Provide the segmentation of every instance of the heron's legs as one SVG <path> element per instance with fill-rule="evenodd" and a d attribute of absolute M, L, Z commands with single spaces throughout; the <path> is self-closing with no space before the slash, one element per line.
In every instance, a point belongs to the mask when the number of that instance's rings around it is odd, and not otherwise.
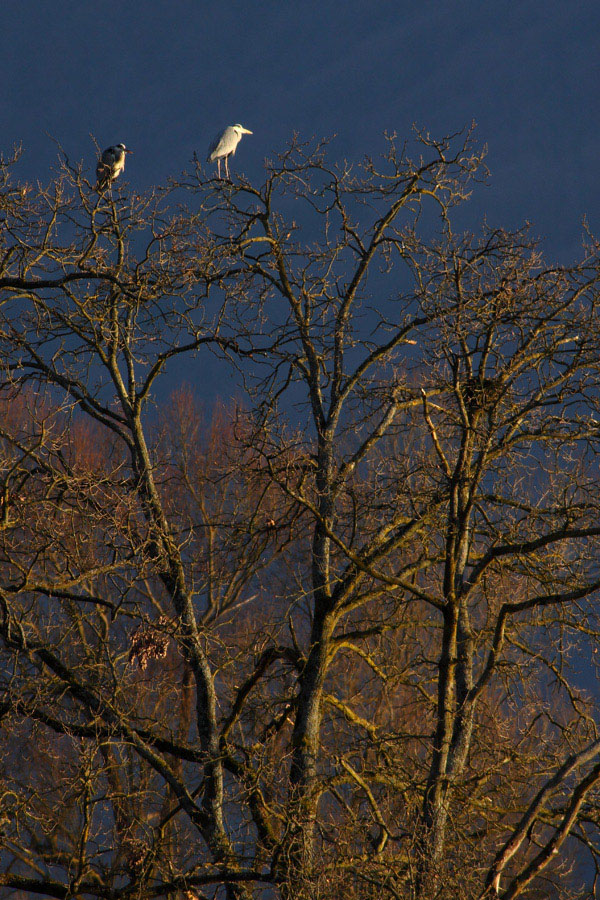
<path fill-rule="evenodd" d="M 228 156 L 229 155 L 225 156 L 225 162 L 226 176 L 229 181 L 230 178 L 228 166 Z"/>
<path fill-rule="evenodd" d="M 221 178 L 220 167 L 220 162 L 221 162 L 220 158 L 217 159 L 218 167 L 218 176 L 219 180 Z"/>

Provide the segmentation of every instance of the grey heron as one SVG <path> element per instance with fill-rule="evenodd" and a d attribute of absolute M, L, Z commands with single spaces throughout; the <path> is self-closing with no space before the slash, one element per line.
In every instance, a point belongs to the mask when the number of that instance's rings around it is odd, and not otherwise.
<path fill-rule="evenodd" d="M 99 191 L 103 190 L 113 182 L 121 173 L 124 170 L 126 154 L 133 153 L 123 143 L 119 143 L 104 150 L 98 162 L 96 170 L 97 182 L 95 189 Z"/>
<path fill-rule="evenodd" d="M 221 159 L 225 159 L 225 167 L 226 175 L 229 179 L 228 161 L 228 157 L 235 154 L 237 146 L 241 139 L 243 134 L 252 134 L 253 132 L 238 124 L 227 127 L 219 133 L 210 146 L 208 153 L 207 160 L 209 162 L 217 161 L 218 167 L 218 176 L 220 179 L 220 167 Z"/>

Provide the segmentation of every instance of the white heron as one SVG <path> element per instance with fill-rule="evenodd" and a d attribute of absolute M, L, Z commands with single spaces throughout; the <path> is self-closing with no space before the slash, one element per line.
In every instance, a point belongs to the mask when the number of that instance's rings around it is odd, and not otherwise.
<path fill-rule="evenodd" d="M 126 154 L 134 152 L 126 147 L 123 143 L 119 143 L 104 150 L 98 162 L 96 170 L 97 182 L 95 189 L 99 192 L 103 190 L 119 177 L 125 166 Z"/>
<path fill-rule="evenodd" d="M 209 162 L 217 161 L 218 167 L 218 177 L 221 178 L 220 169 L 221 159 L 225 159 L 225 169 L 227 178 L 229 178 L 228 161 L 228 157 L 235 154 L 237 146 L 241 139 L 243 134 L 252 134 L 253 132 L 238 124 L 227 127 L 219 133 L 210 146 L 208 153 L 207 160 Z"/>

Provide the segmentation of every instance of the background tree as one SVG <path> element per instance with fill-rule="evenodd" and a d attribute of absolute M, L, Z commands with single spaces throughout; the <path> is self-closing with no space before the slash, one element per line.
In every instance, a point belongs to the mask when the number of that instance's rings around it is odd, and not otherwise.
<path fill-rule="evenodd" d="M 265 184 L 206 180 L 199 169 L 147 196 L 96 197 L 81 171 L 67 166 L 47 190 L 13 188 L 3 169 L 1 217 L 2 469 L 2 721 L 4 890 L 60 897 L 264 896 L 303 897 L 562 897 L 596 866 L 600 745 L 593 694 L 598 626 L 598 260 L 594 243 L 572 267 L 547 266 L 528 233 L 485 228 L 477 235 L 455 231 L 451 221 L 483 168 L 469 137 L 435 141 L 421 135 L 414 155 L 390 142 L 386 157 L 354 171 L 297 142 L 266 168 Z M 165 407 L 153 405 L 159 384 L 180 356 L 211 366 L 211 352 L 235 365 L 246 389 L 244 404 L 207 419 L 181 389 Z M 589 870 L 570 872 L 585 857 Z"/>

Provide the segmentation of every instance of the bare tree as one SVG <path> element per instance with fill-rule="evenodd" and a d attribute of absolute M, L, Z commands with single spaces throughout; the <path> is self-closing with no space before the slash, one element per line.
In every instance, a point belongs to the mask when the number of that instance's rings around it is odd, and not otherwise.
<path fill-rule="evenodd" d="M 528 233 L 484 228 L 476 235 L 454 230 L 455 213 L 484 169 L 469 136 L 436 141 L 420 134 L 414 153 L 389 141 L 385 158 L 356 168 L 328 165 L 324 150 L 296 143 L 267 167 L 264 185 L 206 179 L 199 168 L 149 196 L 95 197 L 81 171 L 67 166 L 49 188 L 28 191 L 1 181 L 2 505 L 3 805 L 3 888 L 57 897 L 264 896 L 306 898 L 564 896 L 597 865 L 600 740 L 593 697 L 598 629 L 598 334 L 597 248 L 591 238 L 579 263 L 548 267 Z M 187 358 L 191 377 L 218 358 L 233 365 L 247 394 L 241 407 L 204 418 L 189 391 L 155 407 L 159 383 L 177 358 Z"/>

